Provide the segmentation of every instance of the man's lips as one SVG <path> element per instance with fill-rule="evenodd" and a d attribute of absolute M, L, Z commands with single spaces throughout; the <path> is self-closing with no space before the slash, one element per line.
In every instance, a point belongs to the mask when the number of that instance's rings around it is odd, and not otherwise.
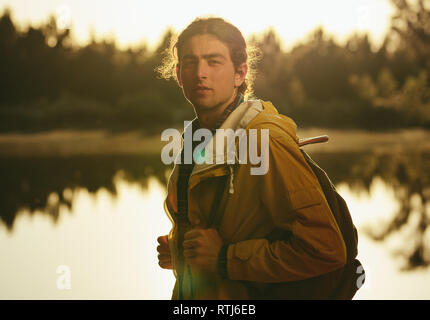
<path fill-rule="evenodd" d="M 199 86 L 195 87 L 194 91 L 199 92 L 206 92 L 212 90 L 211 88 L 204 86 Z"/>

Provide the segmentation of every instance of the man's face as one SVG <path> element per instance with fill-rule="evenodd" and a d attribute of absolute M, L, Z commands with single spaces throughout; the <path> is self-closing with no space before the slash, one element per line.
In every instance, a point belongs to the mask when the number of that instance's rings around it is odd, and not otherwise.
<path fill-rule="evenodd" d="M 246 74 L 240 72 L 236 72 L 227 45 L 212 35 L 207 34 L 193 36 L 183 45 L 179 59 L 180 63 L 177 70 L 178 81 L 183 90 L 185 96 L 194 106 L 202 111 L 212 109 L 229 103 L 234 99 L 235 87 L 239 87 L 242 83 Z"/>

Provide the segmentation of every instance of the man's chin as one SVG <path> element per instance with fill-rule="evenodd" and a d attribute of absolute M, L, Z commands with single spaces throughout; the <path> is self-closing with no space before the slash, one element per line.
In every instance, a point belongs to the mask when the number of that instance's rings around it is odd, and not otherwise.
<path fill-rule="evenodd" d="M 210 99 L 206 99 L 196 98 L 198 99 L 194 99 L 191 102 L 196 109 L 203 110 L 209 110 L 213 109 L 217 107 L 217 103 L 216 103 Z"/>

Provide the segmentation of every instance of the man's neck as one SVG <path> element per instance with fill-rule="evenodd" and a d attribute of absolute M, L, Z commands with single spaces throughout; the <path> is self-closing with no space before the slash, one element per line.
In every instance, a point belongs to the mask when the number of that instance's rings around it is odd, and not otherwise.
<path fill-rule="evenodd" d="M 236 91 L 229 100 L 225 103 L 215 108 L 210 109 L 208 110 L 204 110 L 196 108 L 195 109 L 196 114 L 201 128 L 206 128 L 210 130 L 214 130 L 216 126 L 217 121 L 219 120 L 222 115 L 224 111 L 230 104 L 234 102 L 237 96 L 238 92 Z"/>

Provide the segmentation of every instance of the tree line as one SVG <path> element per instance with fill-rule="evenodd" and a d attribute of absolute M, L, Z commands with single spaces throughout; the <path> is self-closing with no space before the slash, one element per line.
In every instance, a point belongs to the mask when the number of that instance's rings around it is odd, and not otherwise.
<path fill-rule="evenodd" d="M 135 49 L 120 50 L 112 40 L 92 41 L 83 47 L 72 43 L 69 29 L 60 29 L 52 15 L 44 25 L 19 32 L 8 9 L 0 18 L 0 132 L 24 131 L 31 132 L 63 128 L 122 130 L 139 129 L 148 133 L 158 133 L 166 127 L 177 126 L 194 117 L 193 109 L 185 100 L 176 82 L 159 79 L 154 70 L 160 64 L 173 32 L 167 29 L 154 51 L 144 45 Z M 313 126 L 347 129 L 354 128 L 373 130 L 413 127 L 430 128 L 430 9 L 423 0 L 413 5 L 404 0 L 392 0 L 397 10 L 391 21 L 391 28 L 378 48 L 374 48 L 367 34 L 353 34 L 343 45 L 336 42 L 319 27 L 308 38 L 288 51 L 282 50 L 280 38 L 272 28 L 260 36 L 254 35 L 247 40 L 259 48 L 262 54 L 254 87 L 255 96 L 273 102 L 280 112 L 293 118 L 300 127 Z"/>

